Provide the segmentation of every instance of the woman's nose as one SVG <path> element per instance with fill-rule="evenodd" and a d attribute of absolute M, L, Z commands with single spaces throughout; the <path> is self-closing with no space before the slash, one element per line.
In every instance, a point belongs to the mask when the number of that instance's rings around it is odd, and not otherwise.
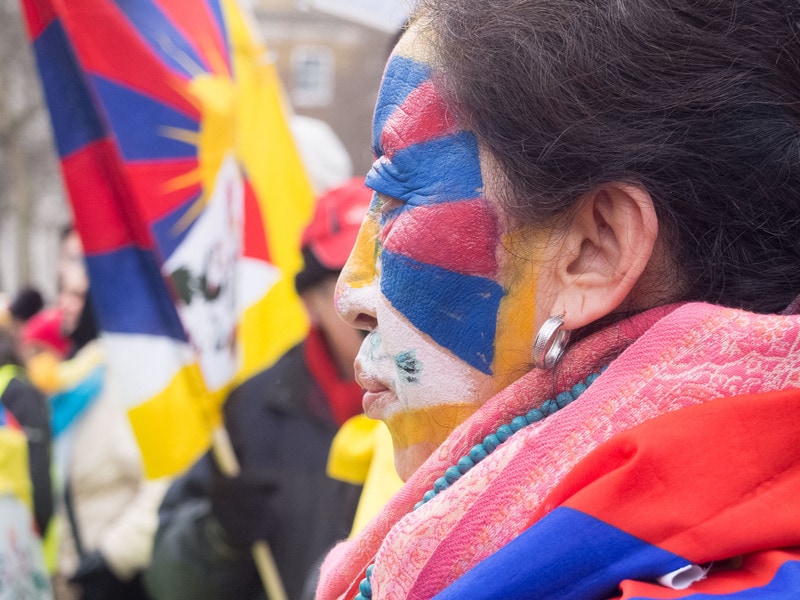
<path fill-rule="evenodd" d="M 380 247 L 378 240 L 378 224 L 375 215 L 368 213 L 363 222 L 352 251 L 338 279 L 335 297 L 335 303 L 337 311 L 343 320 L 354 327 L 368 331 L 374 330 L 377 326 L 377 309 L 380 293 L 379 259 Z"/>
<path fill-rule="evenodd" d="M 353 286 L 347 277 L 346 271 L 343 271 L 337 283 L 335 298 L 335 304 L 338 314 L 345 322 L 353 327 L 367 331 L 372 331 L 378 327 L 375 293 L 377 293 L 375 284 L 371 283 L 367 285 Z"/>

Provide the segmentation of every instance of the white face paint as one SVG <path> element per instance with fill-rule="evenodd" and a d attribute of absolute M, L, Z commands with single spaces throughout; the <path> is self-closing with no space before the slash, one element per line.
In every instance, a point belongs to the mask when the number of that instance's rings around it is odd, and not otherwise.
<path fill-rule="evenodd" d="M 412 28 L 404 36 L 390 60 L 379 96 L 373 135 L 378 158 L 365 182 L 376 192 L 351 255 L 338 281 L 337 310 L 349 324 L 369 331 L 356 360 L 356 378 L 365 389 L 364 406 L 367 416 L 385 421 L 393 438 L 397 472 L 405 479 L 444 441 L 449 434 L 495 393 L 507 385 L 529 365 L 533 334 L 533 303 L 536 274 L 526 253 L 531 244 L 522 244 L 523 251 L 509 251 L 512 236 L 500 208 L 486 196 L 479 149 L 475 135 L 456 126 L 434 84 L 425 58 L 426 46 Z"/>
<path fill-rule="evenodd" d="M 415 411 L 428 410 L 435 406 L 443 404 L 443 399 L 451 399 L 455 405 L 461 405 L 474 394 L 480 375 L 461 361 L 421 334 L 387 305 L 379 329 L 369 334 L 363 343 L 357 358 L 360 368 L 358 376 L 367 391 L 364 400 L 364 410 L 369 417 L 388 421 L 399 414 Z"/>
<path fill-rule="evenodd" d="M 393 438 L 398 473 L 406 479 L 455 427 L 477 409 L 485 395 L 479 391 L 492 378 L 479 372 L 417 330 L 384 299 L 376 289 L 357 289 L 359 295 L 376 295 L 378 303 L 377 313 L 381 328 L 373 330 L 365 339 L 355 361 L 356 379 L 365 390 L 363 406 L 368 417 L 386 421 Z M 340 308 L 351 295 L 349 291 L 339 295 Z"/>

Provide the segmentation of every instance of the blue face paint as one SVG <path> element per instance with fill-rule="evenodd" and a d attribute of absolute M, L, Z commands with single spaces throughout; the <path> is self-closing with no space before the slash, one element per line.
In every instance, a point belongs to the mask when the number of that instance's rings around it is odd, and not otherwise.
<path fill-rule="evenodd" d="M 499 235 L 494 212 L 484 197 L 478 145 L 474 133 L 458 128 L 430 79 L 430 67 L 404 57 L 394 56 L 388 65 L 376 111 L 373 139 L 378 157 L 366 179 L 366 184 L 382 196 L 400 201 L 399 207 L 381 213 L 379 240 L 383 248 L 381 254 L 381 291 L 387 300 L 420 331 L 473 367 L 486 374 L 491 374 L 498 311 L 504 291 L 494 278 L 494 269 L 482 269 L 480 273 L 454 268 L 457 263 L 435 246 L 443 242 L 454 251 L 469 250 L 474 254 L 471 263 L 492 266 Z M 415 212 L 436 207 L 435 238 L 430 229 L 412 226 L 414 221 L 432 218 Z M 481 239 L 481 244 L 457 244 L 446 241 Z M 477 221 L 468 217 L 477 213 L 493 215 Z M 393 227 L 403 213 L 403 226 Z M 464 210 L 466 203 L 472 204 L 471 212 Z"/>
<path fill-rule="evenodd" d="M 411 384 L 415 384 L 419 383 L 421 374 L 424 366 L 418 361 L 414 350 L 410 350 L 402 352 L 395 356 L 395 364 L 399 377 L 406 383 Z"/>

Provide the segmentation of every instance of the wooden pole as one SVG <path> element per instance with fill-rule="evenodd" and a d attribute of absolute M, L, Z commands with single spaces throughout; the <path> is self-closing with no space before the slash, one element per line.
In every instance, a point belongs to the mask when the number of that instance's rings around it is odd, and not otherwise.
<path fill-rule="evenodd" d="M 287 600 L 287 595 L 270 548 L 265 540 L 258 540 L 253 544 L 251 552 L 269 600 Z M 227 430 L 223 427 L 219 427 L 214 431 L 213 444 L 213 452 L 218 465 L 222 473 L 227 476 L 233 477 L 240 474 L 241 468 L 235 453 Z"/>

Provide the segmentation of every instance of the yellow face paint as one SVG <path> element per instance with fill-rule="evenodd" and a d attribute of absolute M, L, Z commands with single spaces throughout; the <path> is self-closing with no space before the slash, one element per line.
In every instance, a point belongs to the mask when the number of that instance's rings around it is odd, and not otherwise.
<path fill-rule="evenodd" d="M 395 450 L 400 450 L 425 442 L 432 442 L 437 445 L 444 441 L 451 431 L 475 412 L 478 407 L 473 404 L 442 404 L 398 413 L 386 421 L 388 427 L 392 435 Z"/>
<path fill-rule="evenodd" d="M 495 341 L 495 356 L 493 367 L 495 377 L 493 381 L 494 391 L 500 391 L 529 370 L 532 361 L 530 350 L 533 346 L 535 314 L 535 301 L 536 283 L 539 273 L 538 263 L 534 257 L 540 241 L 541 235 L 529 229 L 518 229 L 505 236 L 503 247 L 509 250 L 506 261 L 501 268 L 501 280 L 505 282 L 506 292 L 499 308 Z"/>
<path fill-rule="evenodd" d="M 379 251 L 378 238 L 379 227 L 377 219 L 371 211 L 366 217 L 360 229 L 352 252 L 339 278 L 340 285 L 344 285 L 353 288 L 360 288 L 371 284 L 376 276 L 376 264 Z"/>

